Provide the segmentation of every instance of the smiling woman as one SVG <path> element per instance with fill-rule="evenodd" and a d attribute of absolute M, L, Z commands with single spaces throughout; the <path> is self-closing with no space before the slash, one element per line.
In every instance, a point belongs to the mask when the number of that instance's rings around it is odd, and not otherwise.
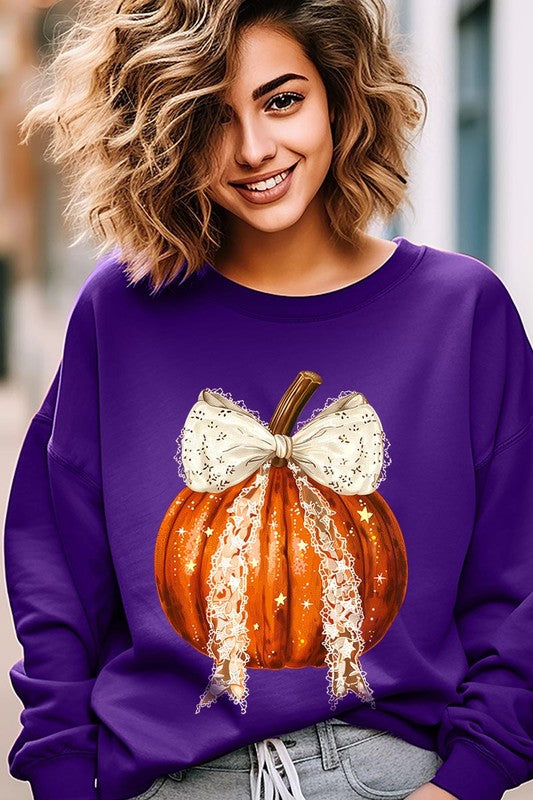
<path fill-rule="evenodd" d="M 226 100 L 232 110 L 230 121 L 224 123 L 218 135 L 217 160 L 207 192 L 225 211 L 225 245 L 217 254 L 217 265 L 230 261 L 234 274 L 239 272 L 239 260 L 256 276 L 261 272 L 251 255 L 261 253 L 260 234 L 277 232 L 274 247 L 283 249 L 292 271 L 301 275 L 302 263 L 313 264 L 307 257 L 319 243 L 327 239 L 329 226 L 323 215 L 324 197 L 322 187 L 331 165 L 333 152 L 332 126 L 335 111 L 329 109 L 326 88 L 315 65 L 306 56 L 298 42 L 291 37 L 263 24 L 247 28 L 240 36 L 237 58 L 239 69 Z M 267 75 L 275 76 L 269 81 L 256 86 Z M 253 184 L 252 188 L 236 187 L 236 183 Z M 303 248 L 304 231 L 307 235 L 307 246 Z M 312 230 L 316 231 L 310 242 L 308 233 Z M 269 273 L 263 261 L 262 271 Z M 279 94 L 281 86 L 287 89 Z"/>
<path fill-rule="evenodd" d="M 107 0 L 89 0 L 79 6 L 79 21 L 57 38 L 58 53 L 48 66 L 43 102 L 31 109 L 21 128 L 27 139 L 40 125 L 51 128 L 50 156 L 65 169 L 72 196 L 66 214 L 82 240 L 90 230 L 102 241 L 102 251 L 117 245 L 123 254 L 132 283 L 147 277 L 154 293 L 179 276 L 183 281 L 207 261 L 250 284 L 269 288 L 268 265 L 257 257 L 264 249 L 264 234 L 291 265 L 291 275 L 279 276 L 278 289 L 292 291 L 305 280 L 312 291 L 328 290 L 364 276 L 390 256 L 394 244 L 367 236 L 365 230 L 374 215 L 392 216 L 407 199 L 405 151 L 422 118 L 417 101 L 426 97 L 409 79 L 381 0 L 309 0 L 300 3 L 187 0 L 117 0 L 114 10 Z M 272 178 L 277 182 L 246 189 L 234 186 Z"/>
<path fill-rule="evenodd" d="M 8 757 L 12 776 L 31 781 L 35 800 L 66 797 L 96 800 L 260 799 L 281 800 L 494 800 L 533 774 L 531 690 L 533 459 L 533 353 L 512 298 L 496 275 L 477 259 L 397 237 L 386 242 L 365 233 L 373 214 L 393 214 L 406 197 L 405 150 L 422 117 L 415 101 L 423 94 L 412 85 L 389 32 L 386 4 L 373 0 L 83 0 L 80 21 L 67 32 L 47 80 L 48 99 L 29 113 L 24 129 L 52 126 L 51 153 L 70 169 L 74 199 L 69 211 L 115 246 L 85 281 L 69 318 L 62 358 L 44 401 L 32 419 L 16 469 L 6 519 L 7 583 L 24 658 L 11 669 L 12 684 L 25 705 L 23 728 Z"/>

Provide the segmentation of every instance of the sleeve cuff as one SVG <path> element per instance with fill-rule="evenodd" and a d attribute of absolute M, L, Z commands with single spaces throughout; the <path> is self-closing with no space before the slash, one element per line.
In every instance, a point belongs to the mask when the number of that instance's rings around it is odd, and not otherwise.
<path fill-rule="evenodd" d="M 460 800 L 501 800 L 504 793 L 512 787 L 510 780 L 504 772 L 478 749 L 475 744 L 461 740 L 456 740 L 453 745 L 450 754 L 440 767 L 430 782 L 455 796 Z"/>
<path fill-rule="evenodd" d="M 74 753 L 48 758 L 44 757 L 35 761 L 27 766 L 26 770 L 33 794 L 33 800 L 56 800 L 60 797 L 64 800 L 97 800 L 98 796 L 95 786 L 96 768 L 96 760 L 93 754 Z"/>

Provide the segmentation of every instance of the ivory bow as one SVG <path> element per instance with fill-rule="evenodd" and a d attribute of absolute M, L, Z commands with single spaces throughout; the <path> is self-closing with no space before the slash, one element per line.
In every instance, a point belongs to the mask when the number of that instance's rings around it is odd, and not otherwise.
<path fill-rule="evenodd" d="M 273 434 L 250 413 L 216 392 L 204 389 L 189 412 L 183 434 L 182 454 L 188 487 L 199 492 L 219 492 L 245 479 L 275 455 L 292 460 L 313 479 L 343 495 L 369 494 L 377 489 L 383 458 L 383 431 L 378 416 L 362 394 L 356 392 L 338 398 L 292 435 Z"/>
<path fill-rule="evenodd" d="M 361 582 L 353 567 L 354 559 L 334 521 L 334 513 L 323 494 L 309 482 L 307 476 L 343 495 L 365 495 L 374 492 L 381 481 L 386 438 L 377 414 L 361 393 L 353 392 L 340 396 L 291 435 L 273 434 L 251 413 L 219 393 L 208 389 L 202 391 L 188 414 L 181 436 L 180 449 L 187 484 L 193 491 L 218 493 L 256 473 L 254 480 L 242 489 L 228 510 L 226 525 L 213 558 L 208 580 L 207 615 L 210 631 L 207 649 L 214 661 L 209 683 L 196 708 L 196 713 L 227 691 L 232 701 L 240 704 L 242 713 L 246 712 L 248 647 L 249 641 L 246 622 L 247 572 L 246 550 L 259 536 L 263 504 L 273 455 L 286 458 L 298 488 L 300 504 L 304 511 L 304 526 L 310 534 L 314 550 L 320 557 L 320 575 L 322 582 L 322 618 L 331 708 L 350 690 L 376 707 L 358 659 L 365 645 L 361 632 L 363 613 L 358 587 Z"/>

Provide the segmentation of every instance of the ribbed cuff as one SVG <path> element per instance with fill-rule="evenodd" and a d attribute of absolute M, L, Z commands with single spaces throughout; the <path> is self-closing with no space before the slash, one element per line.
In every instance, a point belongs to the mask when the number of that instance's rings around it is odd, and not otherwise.
<path fill-rule="evenodd" d="M 505 792 L 512 787 L 507 776 L 496 764 L 484 756 L 476 746 L 462 740 L 456 740 L 449 755 L 430 782 L 454 795 L 460 800 L 500 800 Z"/>
<path fill-rule="evenodd" d="M 49 758 L 41 758 L 27 765 L 26 770 L 33 794 L 33 800 L 88 800 L 97 800 L 97 792 L 95 787 L 96 767 L 95 757 L 91 754 L 73 753 Z"/>

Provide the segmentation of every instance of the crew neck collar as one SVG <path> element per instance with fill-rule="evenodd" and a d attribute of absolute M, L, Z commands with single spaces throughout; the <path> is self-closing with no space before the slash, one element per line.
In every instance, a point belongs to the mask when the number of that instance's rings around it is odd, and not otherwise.
<path fill-rule="evenodd" d="M 197 274 L 203 287 L 212 287 L 215 300 L 229 306 L 246 315 L 289 320 L 299 320 L 324 318 L 350 312 L 361 305 L 370 301 L 402 280 L 419 262 L 427 249 L 427 245 L 418 245 L 401 236 L 396 236 L 391 240 L 397 243 L 397 247 L 387 260 L 371 273 L 353 283 L 325 293 L 306 295 L 286 295 L 270 293 L 243 285 L 219 273 L 212 264 L 205 261 L 204 266 Z"/>

